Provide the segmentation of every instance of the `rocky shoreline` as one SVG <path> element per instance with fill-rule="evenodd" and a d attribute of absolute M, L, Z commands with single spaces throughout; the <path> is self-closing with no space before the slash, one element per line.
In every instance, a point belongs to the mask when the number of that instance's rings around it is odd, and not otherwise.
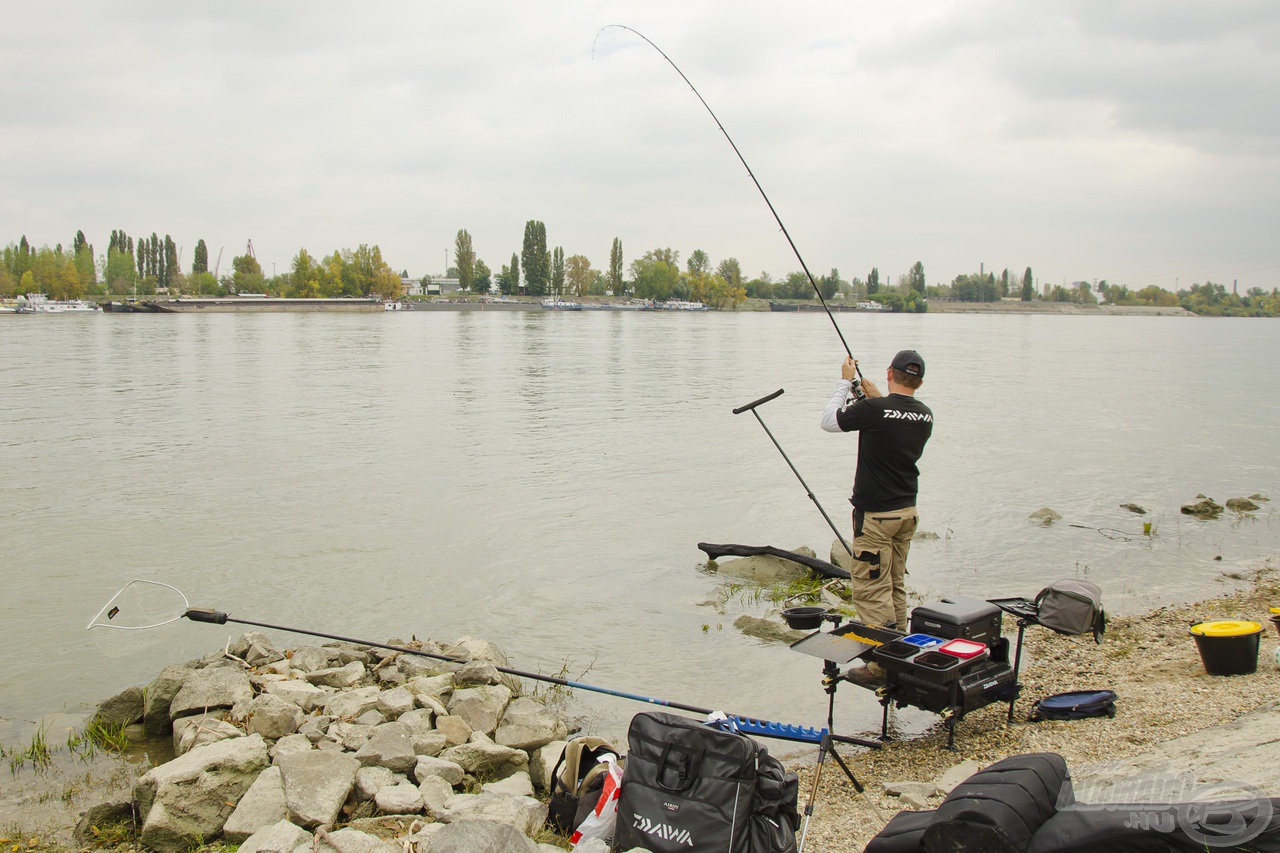
<path fill-rule="evenodd" d="M 552 768 L 564 746 L 569 725 L 523 691 L 519 680 L 498 670 L 508 663 L 500 648 L 469 636 L 447 646 L 421 641 L 387 643 L 464 662 L 450 662 L 413 654 L 344 643 L 279 650 L 261 633 L 247 633 L 220 653 L 163 670 L 147 687 L 133 687 L 102 703 L 91 725 L 110 730 L 140 724 L 152 735 L 172 734 L 174 758 L 146 771 L 126 793 L 89 808 L 77 825 L 76 842 L 90 848 L 105 826 L 131 825 L 137 844 L 156 851 L 189 851 L 216 839 L 246 852 L 306 849 L 394 853 L 409 843 L 421 851 L 560 850 L 544 827 L 548 806 L 534 794 L 547 789 Z"/>
<path fill-rule="evenodd" d="M 166 740 L 173 752 L 151 756 L 152 767 L 122 772 L 74 797 L 63 793 L 62 828 L 14 849 L 145 849 L 180 851 L 237 845 L 246 852 L 295 848 L 372 851 L 404 850 L 406 841 L 421 851 L 492 849 L 546 851 L 567 849 L 566 839 L 545 829 L 548 776 L 574 725 L 508 673 L 504 652 L 492 643 L 466 636 L 453 643 L 388 641 L 457 662 L 346 643 L 278 649 L 262 634 L 248 633 L 215 654 L 164 669 L 148 685 L 131 687 L 101 704 L 93 725 Z M 842 757 L 867 790 L 859 795 L 833 761 L 823 771 L 805 848 L 813 853 L 859 849 L 899 810 L 934 807 L 951 787 L 979 768 L 1012 754 L 1049 750 L 1064 755 L 1076 779 L 1100 783 L 1177 764 L 1207 785 L 1232 778 L 1280 796 L 1280 746 L 1267 747 L 1280 714 L 1276 632 L 1266 620 L 1269 607 L 1280 604 L 1280 573 L 1268 560 L 1250 576 L 1222 577 L 1233 589 L 1213 599 L 1113 620 L 1103 645 L 1034 628 L 1026 636 L 1021 699 L 1012 725 L 1002 703 L 982 708 L 959 721 L 955 751 L 947 751 L 941 724 L 912 739 L 887 742 L 881 750 L 841 747 Z M 1229 677 L 1207 675 L 1186 627 L 1193 621 L 1214 618 L 1251 619 L 1265 624 L 1256 673 Z M 1025 716 L 1035 698 L 1053 693 L 1105 687 L 1120 694 L 1116 718 L 1029 724 Z M 803 809 L 812 784 L 812 756 L 793 760 Z M 27 827 L 0 823 L 0 837 L 6 837 Z"/>

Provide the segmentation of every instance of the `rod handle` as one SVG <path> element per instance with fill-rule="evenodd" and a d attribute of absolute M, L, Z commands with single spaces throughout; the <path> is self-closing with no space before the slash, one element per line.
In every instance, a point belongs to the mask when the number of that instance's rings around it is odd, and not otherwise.
<path fill-rule="evenodd" d="M 211 609 L 191 608 L 184 613 L 184 617 L 194 621 L 215 624 L 224 624 L 228 621 L 229 615 L 228 613 Z"/>
<path fill-rule="evenodd" d="M 781 388 L 776 391 L 752 402 L 739 407 L 732 410 L 732 413 L 736 415 L 755 408 L 776 398 L 784 393 L 784 389 Z"/>

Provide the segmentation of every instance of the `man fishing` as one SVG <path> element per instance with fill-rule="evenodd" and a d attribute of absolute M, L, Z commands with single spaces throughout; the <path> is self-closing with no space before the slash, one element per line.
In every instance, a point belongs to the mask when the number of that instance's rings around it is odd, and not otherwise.
<path fill-rule="evenodd" d="M 858 379 L 857 363 L 851 356 L 842 363 L 840 380 L 822 415 L 821 426 L 827 432 L 859 432 L 856 473 L 852 495 L 854 532 L 850 587 L 859 619 L 868 626 L 893 626 L 905 631 L 908 617 L 905 583 L 907 554 L 918 523 L 916 509 L 919 473 L 917 463 L 931 434 L 934 418 L 928 406 L 914 397 L 923 380 L 926 364 L 915 350 L 903 350 L 895 355 L 886 373 L 887 397 L 869 379 Z M 859 381 L 866 396 L 845 406 L 855 381 Z M 878 675 L 872 663 L 869 674 Z"/>

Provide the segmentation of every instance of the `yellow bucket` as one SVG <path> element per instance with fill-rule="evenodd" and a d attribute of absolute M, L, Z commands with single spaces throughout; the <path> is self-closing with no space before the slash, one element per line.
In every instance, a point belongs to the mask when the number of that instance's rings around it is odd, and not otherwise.
<path fill-rule="evenodd" d="M 1193 624 L 1190 629 L 1207 673 L 1213 675 L 1233 675 L 1254 673 L 1256 670 L 1262 624 L 1246 620 L 1213 620 Z"/>

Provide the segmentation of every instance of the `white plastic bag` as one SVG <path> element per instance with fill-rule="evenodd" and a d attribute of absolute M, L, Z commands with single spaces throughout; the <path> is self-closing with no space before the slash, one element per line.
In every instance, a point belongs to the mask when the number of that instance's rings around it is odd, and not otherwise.
<path fill-rule="evenodd" d="M 604 781 L 601 793 L 593 809 L 571 835 L 570 840 L 576 850 L 582 842 L 594 839 L 599 839 L 607 843 L 612 840 L 617 820 L 617 807 L 622 785 L 623 770 L 614 756 L 606 755 L 599 760 L 608 764 L 607 775 Z"/>

